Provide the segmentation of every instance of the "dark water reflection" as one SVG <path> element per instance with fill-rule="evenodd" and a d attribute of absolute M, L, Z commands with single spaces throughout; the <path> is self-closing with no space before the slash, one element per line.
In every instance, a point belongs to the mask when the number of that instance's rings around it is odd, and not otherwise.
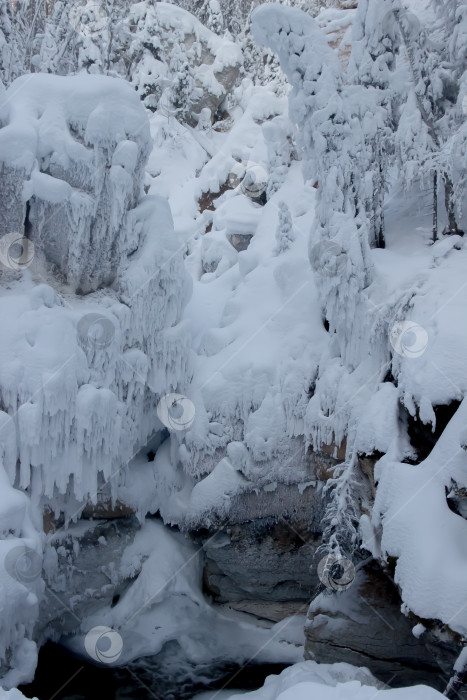
<path fill-rule="evenodd" d="M 40 700 L 145 700 L 187 700 L 197 693 L 209 690 L 226 689 L 252 690 L 262 686 L 267 675 L 280 673 L 286 666 L 281 664 L 269 664 L 265 665 L 249 664 L 241 668 L 235 665 L 218 663 L 203 667 L 195 667 L 181 658 L 180 649 L 176 643 L 172 643 L 156 658 L 144 659 L 123 668 L 99 667 L 76 658 L 57 645 L 48 642 L 41 650 L 34 682 L 20 688 L 27 698 L 36 697 Z"/>

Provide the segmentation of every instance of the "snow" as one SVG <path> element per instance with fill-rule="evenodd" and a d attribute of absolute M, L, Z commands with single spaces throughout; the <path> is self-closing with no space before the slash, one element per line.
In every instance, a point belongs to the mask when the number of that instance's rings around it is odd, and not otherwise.
<path fill-rule="evenodd" d="M 9 690 L 4 690 L 0 689 L 0 700 L 21 700 L 26 697 L 18 689 L 14 688 Z M 37 700 L 37 698 L 32 698 L 32 700 Z"/>
<path fill-rule="evenodd" d="M 295 663 L 303 657 L 303 616 L 292 617 L 271 625 L 259 625 L 248 615 L 231 611 L 228 607 L 212 608 L 201 592 L 203 558 L 200 550 L 178 533 L 172 532 L 161 523 L 153 520 L 146 520 L 131 544 L 125 550 L 118 568 L 114 573 L 115 580 L 134 579 L 116 605 L 104 607 L 83 619 L 80 632 L 61 641 L 73 652 L 86 658 L 85 645 L 91 642 L 88 633 L 98 627 L 110 629 L 118 642 L 118 665 L 125 665 L 138 657 L 156 655 L 170 640 L 176 640 L 181 649 L 181 658 L 196 664 L 220 662 L 244 663 L 254 657 L 259 663 Z"/>
<path fill-rule="evenodd" d="M 429 456 L 420 464 L 414 466 L 397 462 L 397 452 L 392 450 L 380 460 L 376 476 L 379 482 L 373 514 L 374 524 L 381 522 L 383 527 L 382 545 L 383 553 L 396 558 L 395 581 L 400 587 L 403 600 L 414 613 L 423 619 L 439 619 L 464 636 L 467 631 L 467 612 L 465 602 L 465 590 L 467 583 L 467 522 L 449 509 L 446 500 L 446 491 L 454 480 L 461 488 L 467 485 L 465 470 L 465 452 L 460 446 L 460 435 L 466 420 L 467 404 L 463 402 Z"/>
<path fill-rule="evenodd" d="M 213 700 L 220 697 L 225 699 L 242 697 L 253 700 L 344 700 L 387 700 L 433 700 L 443 697 L 439 692 L 425 686 L 415 686 L 405 689 L 386 689 L 373 678 L 367 669 L 353 667 L 344 663 L 330 665 L 324 664 L 318 664 L 313 661 L 307 661 L 295 665 L 285 670 L 277 676 L 269 676 L 266 680 L 263 687 L 258 690 L 250 692 L 227 691 L 198 694 L 193 700 Z"/>
<path fill-rule="evenodd" d="M 176 387 L 183 376 L 188 377 L 187 330 L 179 324 L 181 308 L 188 298 L 190 287 L 181 267 L 181 254 L 176 240 L 170 237 L 171 221 L 165 202 L 152 196 L 130 213 L 129 227 L 140 227 L 140 243 L 130 262 L 123 265 L 119 277 L 119 295 L 111 290 L 81 299 L 54 294 L 48 286 L 49 303 L 38 303 L 38 289 L 31 280 L 23 280 L 9 290 L 2 289 L 0 305 L 7 328 L 0 341 L 4 359 L 0 373 L 5 409 L 14 419 L 8 429 L 22 436 L 5 466 L 14 482 L 17 456 L 21 456 L 20 485 L 25 488 L 31 485 L 34 498 L 67 493 L 70 477 L 74 475 L 74 493 L 78 499 L 95 498 L 98 490 L 98 466 L 105 479 L 122 469 L 160 424 L 156 416 L 157 397 Z M 103 341 L 98 342 L 92 335 L 93 328 L 104 333 Z M 148 305 L 152 308 L 151 320 L 146 317 Z M 161 287 L 165 288 L 165 297 L 158 294 Z"/>
<path fill-rule="evenodd" d="M 302 658 L 301 617 L 267 628 L 226 608 L 212 608 L 202 596 L 200 553 L 181 536 L 145 516 L 159 511 L 166 524 L 210 526 L 243 491 L 274 491 L 280 483 L 296 484 L 298 492 L 315 482 L 306 451 L 347 441 L 346 466 L 351 477 L 360 456 L 383 454 L 375 469 L 377 492 L 372 514 L 361 517 L 363 547 L 393 563 L 404 607 L 423 621 L 437 620 L 466 636 L 467 537 L 465 519 L 448 508 L 446 495 L 453 487 L 466 488 L 466 243 L 458 234 L 429 245 L 432 218 L 428 166 L 432 144 L 415 95 L 405 53 L 393 76 L 384 56 L 371 52 L 380 1 L 352 11 L 326 10 L 315 20 L 294 8 L 270 4 L 255 9 L 252 28 L 257 40 L 275 49 L 291 85 L 288 99 L 243 77 L 225 100 L 227 132 L 211 122 L 208 106 L 197 127 L 181 123 L 167 110 L 148 115 L 138 99 L 148 87 L 146 106 L 157 109 L 157 92 L 192 48 L 193 78 L 218 100 L 226 96 L 219 73 L 238 70 L 243 59 L 239 45 L 206 29 L 184 9 L 163 3 L 133 5 L 128 19 L 138 24 L 130 54 L 134 58 L 150 27 L 158 25 L 152 49 L 163 48 L 163 61 L 145 53 L 131 75 L 131 83 L 101 75 L 23 75 L 2 92 L 0 111 L 0 157 L 3 175 L 1 232 L 23 231 L 27 200 L 36 254 L 28 270 L 1 270 L 0 386 L 2 401 L 0 436 L 0 562 L 19 544 L 42 556 L 41 511 L 46 504 L 69 520 L 100 495 L 132 507 L 143 526 L 121 560 L 120 579 L 133 578 L 119 602 L 85 618 L 79 633 L 66 641 L 73 650 L 84 655 L 86 634 L 96 626 L 118 631 L 124 641 L 118 663 L 157 653 L 175 639 L 192 662 L 231 661 L 297 662 Z M 344 666 L 322 667 L 307 661 L 270 680 L 251 698 L 374 698 L 380 692 L 423 700 L 440 696 L 428 688 L 374 691 L 367 674 Z M 0 568 L 0 658 L 12 662 L 3 684 L 13 686 L 32 675 L 37 651 L 32 639 L 42 584 L 39 578 L 28 587 Z M 373 139 L 387 127 L 386 101 L 395 98 L 389 89 L 402 91 L 394 115 L 399 121 L 385 202 L 386 248 L 370 249 L 372 223 L 367 215 L 377 185 Z M 418 465 L 407 432 L 407 413 L 434 430 L 436 406 L 462 402 L 430 456 Z M 161 398 L 176 393 L 187 397 L 195 412 L 185 430 L 167 430 L 156 409 Z M 439 162 L 454 153 L 452 172 L 461 188 L 466 125 L 443 147 Z M 446 122 L 458 120 L 466 79 L 459 74 L 460 94 Z M 463 47 L 461 25 L 448 45 L 453 56 Z M 252 196 L 251 174 L 266 192 L 266 204 Z M 366 25 L 369 35 L 361 45 L 358 31 Z M 415 637 L 424 633 L 422 621 L 413 627 Z M 146 462 L 149 448 L 157 452 L 154 462 Z M 422 1 L 410 4 L 423 17 Z M 448 222 L 440 210 L 440 230 Z M 348 72 L 353 21 L 355 32 Z"/>
<path fill-rule="evenodd" d="M 228 66 L 232 66 L 242 63 L 241 51 L 238 45 L 227 39 L 219 37 L 201 24 L 194 16 L 175 5 L 162 2 L 158 2 L 156 6 L 156 16 L 164 29 L 181 29 L 184 35 L 194 34 L 197 40 L 206 43 L 215 58 L 212 70 L 213 73 L 219 72 Z"/>
<path fill-rule="evenodd" d="M 0 660 L 10 667 L 2 679 L 2 686 L 9 688 L 32 679 L 37 662 L 37 651 L 36 642 L 32 641 L 34 628 L 39 612 L 39 599 L 42 593 L 43 587 L 39 577 L 42 554 L 42 538 L 38 531 L 29 500 L 25 494 L 18 490 L 12 488 L 3 466 L 3 461 L 11 450 L 8 446 L 11 436 L 11 420 L 2 412 L 0 434 L 0 479 L 1 485 L 0 508 L 0 613 L 2 621 L 0 636 Z"/>
<path fill-rule="evenodd" d="M 0 337 L 2 413 L 0 434 L 2 494 L 0 502 L 1 545 L 0 562 L 8 562 L 8 552 L 24 545 L 42 561 L 42 510 L 47 504 L 53 513 L 63 512 L 67 520 L 78 516 L 88 500 L 95 503 L 103 487 L 107 498 L 111 499 L 121 479 L 124 483 L 127 464 L 152 436 L 165 429 L 157 417 L 157 402 L 165 393 L 185 388 L 190 373 L 188 328 L 181 322 L 181 312 L 192 290 L 182 262 L 183 242 L 173 231 L 173 221 L 167 202 L 156 195 L 142 198 L 142 176 L 149 145 L 149 127 L 146 114 L 131 88 L 122 81 L 102 76 L 61 77 L 37 74 L 18 79 L 6 92 L 2 106 L 1 157 L 7 171 L 14 174 L 16 190 L 34 198 L 33 232 L 36 254 L 29 268 L 12 273 L 3 264 L 0 309 L 5 328 Z M 2 608 L 0 658 L 11 666 L 1 682 L 7 687 L 31 680 L 37 660 L 37 650 L 32 638 L 44 585 L 39 576 L 28 587 L 0 567 L 0 604 Z M 86 285 L 92 277 L 91 291 L 99 278 L 100 289 L 84 295 L 75 295 L 76 284 Z M 49 205 L 55 206 L 59 221 L 44 220 Z M 11 208 L 8 190 L 3 192 L 7 227 Z M 102 287 L 103 278 L 108 281 L 109 265 L 113 265 L 113 287 Z M 91 203 L 92 217 L 81 216 L 83 203 Z M 99 171 L 106 163 L 109 180 Z M 62 265 L 62 276 L 50 262 Z"/>
<path fill-rule="evenodd" d="M 30 200 L 31 237 L 36 249 L 59 268 L 72 288 L 87 292 L 108 284 L 115 278 L 116 261 L 111 259 L 111 253 L 122 233 L 122 221 L 127 211 L 135 206 L 141 194 L 142 173 L 149 151 L 149 126 L 145 112 L 136 95 L 124 81 L 103 76 L 55 76 L 42 74 L 20 76 L 6 91 L 0 115 L 0 162 L 14 180 L 15 192 L 20 201 Z M 4 191 L 1 202 L 6 209 L 1 232 L 15 231 L 15 205 Z M 127 242 L 120 248 L 129 248 Z"/>

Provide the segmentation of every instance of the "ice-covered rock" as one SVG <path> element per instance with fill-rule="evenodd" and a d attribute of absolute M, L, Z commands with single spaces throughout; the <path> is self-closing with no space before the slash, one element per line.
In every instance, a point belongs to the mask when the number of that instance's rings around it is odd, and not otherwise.
<path fill-rule="evenodd" d="M 24 232 L 34 243 L 36 255 L 41 255 L 58 269 L 72 289 L 84 293 L 112 283 L 115 278 L 120 255 L 131 252 L 134 243 L 125 224 L 126 213 L 135 206 L 141 196 L 142 174 L 150 149 L 148 121 L 140 101 L 128 85 L 123 81 L 102 76 L 58 76 L 35 74 L 20 77 L 6 91 L 0 113 L 0 159 L 6 183 L 0 190 L 2 214 L 0 233 Z"/>
<path fill-rule="evenodd" d="M 167 430 L 156 413 L 159 399 L 168 393 L 185 389 L 190 376 L 189 333 L 180 316 L 192 289 L 182 263 L 183 240 L 175 234 L 168 202 L 157 196 L 142 196 L 142 176 L 148 149 L 148 120 L 136 94 L 120 80 L 95 76 L 60 77 L 40 74 L 21 78 L 11 86 L 1 107 L 0 152 L 8 188 L 0 188 L 3 200 L 0 313 L 2 317 L 0 388 L 1 403 L 0 456 L 6 471 L 0 508 L 0 603 L 3 609 L 0 654 L 5 685 L 14 685 L 33 676 L 37 653 L 31 637 L 43 591 L 40 575 L 42 557 L 41 512 L 45 505 L 65 521 L 78 515 L 89 501 L 112 500 L 119 482 L 124 482 L 127 463 L 154 436 Z M 35 243 L 34 256 L 23 265 L 12 266 L 4 243 L 12 226 L 23 219 L 28 211 L 25 233 Z M 9 576 L 9 551 L 25 547 L 35 566 L 33 582 Z M 10 484 L 28 492 L 34 508 L 25 494 L 13 490 Z M 73 294 L 78 289 L 87 295 Z"/>

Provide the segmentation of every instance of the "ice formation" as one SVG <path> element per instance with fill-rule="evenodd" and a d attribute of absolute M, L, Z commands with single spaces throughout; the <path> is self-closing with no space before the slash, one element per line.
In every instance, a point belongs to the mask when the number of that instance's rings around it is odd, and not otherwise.
<path fill-rule="evenodd" d="M 76 518 L 87 501 L 111 499 L 129 461 L 155 434 L 165 429 L 157 417 L 158 399 L 171 391 L 185 391 L 190 375 L 189 334 L 180 316 L 192 289 L 182 263 L 183 239 L 174 235 L 172 217 L 167 203 L 158 196 L 142 196 L 142 174 L 149 150 L 149 129 L 146 115 L 135 93 L 121 80 L 100 76 L 59 77 L 41 74 L 21 77 L 6 92 L 2 108 L 1 155 L 7 182 L 13 183 L 13 190 L 4 190 L 4 231 L 14 227 L 12 191 L 30 208 L 30 227 L 25 231 L 35 243 L 35 256 L 22 271 L 2 265 L 4 281 L 0 302 L 4 329 L 0 342 L 3 359 L 0 376 L 3 417 L 0 437 L 3 464 L 11 484 L 29 493 L 35 505 Z M 12 594 L 2 596 L 2 603 L 9 601 L 2 638 L 1 655 L 21 653 L 22 637 L 30 638 L 37 606 L 35 595 L 9 581 Z M 28 546 L 41 551 L 37 532 L 27 518 L 27 498 L 15 490 L 3 503 L 22 503 L 3 537 L 26 537 Z M 27 622 L 23 622 L 25 597 L 29 602 Z M 35 529 L 42 529 L 36 512 Z"/>

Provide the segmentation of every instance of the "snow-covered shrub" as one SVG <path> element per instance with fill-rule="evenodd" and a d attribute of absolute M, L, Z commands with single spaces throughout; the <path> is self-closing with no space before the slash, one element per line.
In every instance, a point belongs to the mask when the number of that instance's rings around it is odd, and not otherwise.
<path fill-rule="evenodd" d="M 292 157 L 293 151 L 293 133 L 290 122 L 282 115 L 264 123 L 262 127 L 268 150 L 269 172 L 267 192 L 268 201 L 274 193 L 278 190 L 285 180 Z"/>
<path fill-rule="evenodd" d="M 276 245 L 275 252 L 277 255 L 287 250 L 295 239 L 295 235 L 293 229 L 292 219 L 289 208 L 285 202 L 281 201 L 279 204 L 279 219 L 276 231 Z"/>

